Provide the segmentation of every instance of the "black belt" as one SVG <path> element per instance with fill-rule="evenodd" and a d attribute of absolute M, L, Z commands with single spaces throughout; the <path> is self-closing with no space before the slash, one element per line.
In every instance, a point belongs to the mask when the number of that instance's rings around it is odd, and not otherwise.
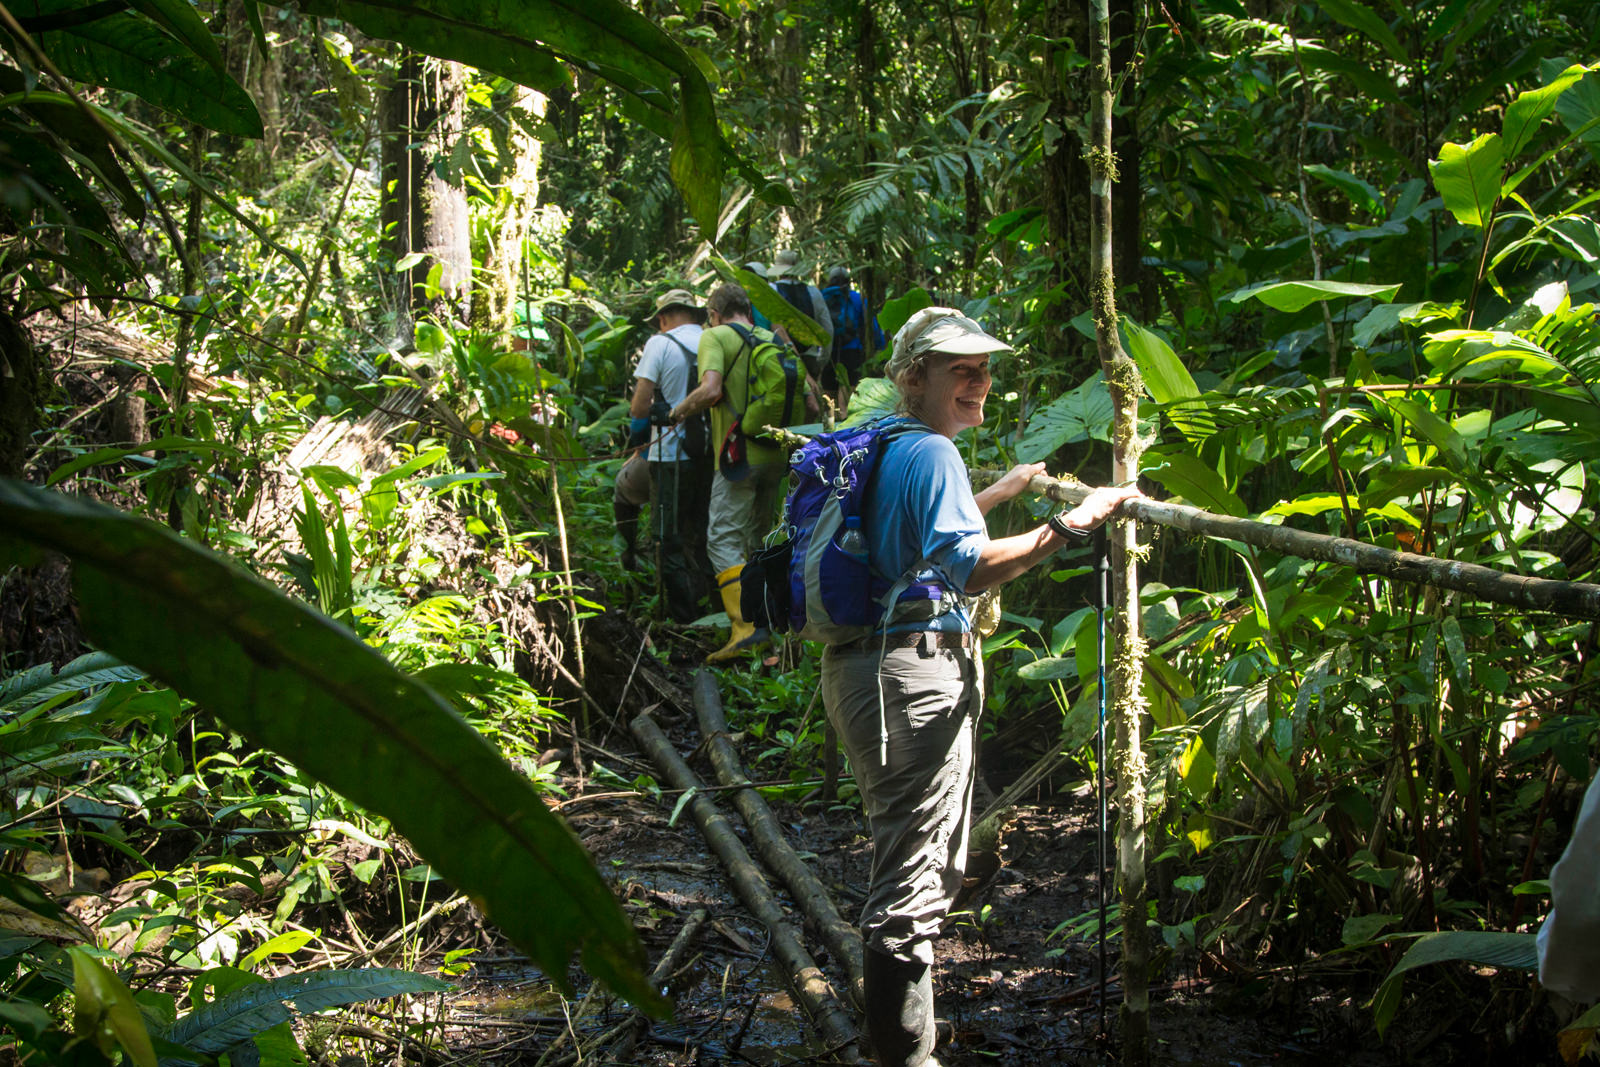
<path fill-rule="evenodd" d="M 873 652 L 881 650 L 892 650 L 922 646 L 929 653 L 934 649 L 971 649 L 975 643 L 974 634 L 966 631 L 944 631 L 928 630 L 896 633 L 886 635 L 873 635 L 837 646 L 838 650 L 845 652 Z"/>

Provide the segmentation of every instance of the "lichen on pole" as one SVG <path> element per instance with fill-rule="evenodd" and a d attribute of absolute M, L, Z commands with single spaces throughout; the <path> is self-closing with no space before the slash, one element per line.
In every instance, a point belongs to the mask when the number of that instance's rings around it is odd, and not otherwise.
<path fill-rule="evenodd" d="M 1143 639 L 1140 624 L 1137 567 L 1139 557 L 1137 523 L 1123 518 L 1112 522 L 1109 537 L 1112 586 L 1114 658 L 1107 673 L 1108 704 L 1115 731 L 1114 765 L 1118 816 L 1117 867 L 1123 930 L 1121 974 L 1124 997 L 1121 1015 L 1122 1063 L 1137 1067 L 1149 1063 L 1148 931 L 1146 925 L 1144 760 L 1141 740 Z M 1138 404 L 1144 388 L 1137 366 L 1121 345 L 1117 324 L 1113 262 L 1112 186 L 1117 178 L 1111 127 L 1113 88 L 1110 64 L 1110 14 L 1108 0 L 1091 0 L 1092 39 L 1090 144 L 1085 147 L 1091 190 L 1091 295 L 1098 356 L 1113 402 L 1113 483 L 1128 486 L 1137 481 L 1142 446 L 1138 432 Z"/>

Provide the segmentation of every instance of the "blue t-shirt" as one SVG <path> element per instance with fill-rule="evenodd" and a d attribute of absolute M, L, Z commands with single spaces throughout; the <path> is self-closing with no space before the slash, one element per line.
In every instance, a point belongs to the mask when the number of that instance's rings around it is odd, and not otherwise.
<path fill-rule="evenodd" d="M 883 578 L 895 583 L 909 568 L 926 559 L 931 564 L 918 573 L 918 581 L 934 581 L 948 591 L 965 596 L 968 579 L 989 539 L 984 518 L 975 501 L 968 471 L 953 441 L 930 430 L 902 434 L 886 443 L 863 512 L 862 525 L 868 539 L 869 557 Z M 939 630 L 963 631 L 971 629 L 970 615 L 958 600 L 954 609 L 934 617 L 896 621 L 888 631 Z M 915 419 L 905 422 L 926 430 Z"/>

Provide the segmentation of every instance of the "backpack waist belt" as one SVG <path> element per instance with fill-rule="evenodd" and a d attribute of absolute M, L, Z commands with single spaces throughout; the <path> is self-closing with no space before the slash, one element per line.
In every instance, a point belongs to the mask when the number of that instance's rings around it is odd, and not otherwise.
<path fill-rule="evenodd" d="M 949 631 L 923 630 L 881 635 L 870 635 L 851 642 L 835 646 L 842 652 L 875 652 L 907 648 L 931 644 L 934 648 L 957 649 L 970 649 L 976 645 L 975 635 L 968 631 Z"/>

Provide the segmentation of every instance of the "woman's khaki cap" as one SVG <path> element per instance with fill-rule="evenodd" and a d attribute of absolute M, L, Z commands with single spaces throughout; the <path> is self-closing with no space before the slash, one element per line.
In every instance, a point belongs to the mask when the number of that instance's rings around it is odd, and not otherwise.
<path fill-rule="evenodd" d="M 671 308 L 678 307 L 693 311 L 700 310 L 694 295 L 687 290 L 679 288 L 669 290 L 660 296 L 656 302 L 652 317 L 657 316 Z"/>
<path fill-rule="evenodd" d="M 892 356 L 885 369 L 886 375 L 892 379 L 925 353 L 933 351 L 955 355 L 981 354 L 1011 350 L 1011 346 L 987 334 L 977 322 L 954 309 L 945 307 L 928 307 L 915 312 L 895 335 Z"/>

